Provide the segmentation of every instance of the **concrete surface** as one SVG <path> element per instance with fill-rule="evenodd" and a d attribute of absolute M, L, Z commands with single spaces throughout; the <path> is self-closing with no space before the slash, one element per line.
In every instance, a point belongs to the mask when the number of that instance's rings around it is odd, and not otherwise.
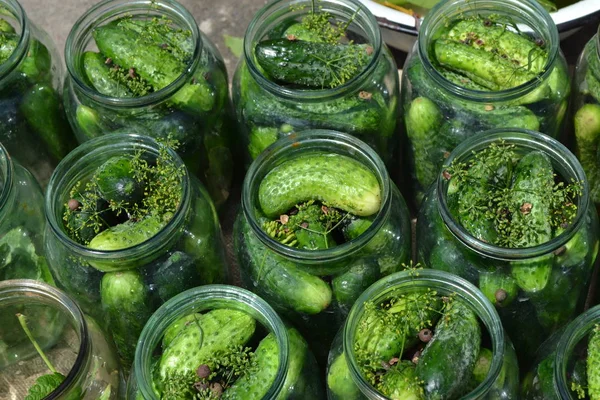
<path fill-rule="evenodd" d="M 239 1 L 231 0 L 179 0 L 194 16 L 201 30 L 216 44 L 225 60 L 229 74 L 232 77 L 238 59 L 224 45 L 223 34 L 227 34 L 231 36 L 243 37 L 247 26 L 257 10 L 265 4 L 266 0 L 243 0 Z M 99 2 L 94 0 L 19 0 L 30 19 L 51 36 L 60 52 L 64 53 L 65 42 L 71 28 L 79 17 L 92 6 Z"/>

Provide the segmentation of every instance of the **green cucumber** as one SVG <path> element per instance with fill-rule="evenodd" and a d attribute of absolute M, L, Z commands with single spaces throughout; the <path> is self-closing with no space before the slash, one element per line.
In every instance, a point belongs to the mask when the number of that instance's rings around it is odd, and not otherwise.
<path fill-rule="evenodd" d="M 550 222 L 550 205 L 545 199 L 550 199 L 554 184 L 554 170 L 551 162 L 547 155 L 538 151 L 527 153 L 519 162 L 514 170 L 513 195 L 511 210 L 513 223 L 517 222 L 529 227 L 533 233 L 523 235 L 517 243 L 516 247 L 530 247 L 542 244 L 552 239 L 552 228 Z M 520 288 L 527 292 L 537 292 L 543 289 L 548 282 L 552 269 L 552 255 L 535 257 L 531 260 L 511 262 L 512 274 Z M 530 206 L 525 213 L 522 208 L 526 205 Z"/>
<path fill-rule="evenodd" d="M 588 344 L 587 357 L 587 367 L 586 374 L 587 372 L 588 394 L 591 400 L 596 400 L 600 399 L 600 328 L 596 325 L 590 336 Z"/>
<path fill-rule="evenodd" d="M 381 206 L 381 189 L 377 178 L 372 171 L 361 163 L 343 155 L 333 153 L 331 154 L 312 154 L 302 155 L 281 164 L 271 170 L 263 180 L 259 188 L 258 198 L 262 210 L 267 217 L 274 218 L 286 212 L 297 204 L 311 200 L 318 200 L 332 207 L 338 208 L 358 216 L 369 216 L 378 212 Z"/>
<path fill-rule="evenodd" d="M 294 23 L 286 29 L 282 37 L 291 40 L 299 40 L 309 42 L 323 43 L 324 41 L 320 35 L 314 31 L 306 28 L 302 23 Z"/>
<path fill-rule="evenodd" d="M 161 303 L 166 301 L 178 294 L 194 287 L 202 286 L 203 282 L 201 276 L 198 272 L 195 260 L 189 255 L 180 251 L 174 251 L 153 274 L 154 283 L 157 288 L 157 293 Z"/>
<path fill-rule="evenodd" d="M 130 220 L 110 228 L 100 233 L 93 238 L 87 246 L 91 249 L 101 251 L 111 251 L 120 250 L 135 246 L 148 240 L 158 233 L 165 225 L 164 221 L 160 218 L 156 216 L 150 216 L 136 222 Z"/>
<path fill-rule="evenodd" d="M 15 29 L 6 19 L 0 18 L 0 32 L 3 33 L 9 33 L 14 34 L 16 33 Z"/>
<path fill-rule="evenodd" d="M 30 42 L 26 57 L 23 60 L 19 66 L 19 71 L 29 79 L 33 83 L 39 82 L 48 74 L 52 73 L 52 62 L 50 53 L 45 45 L 36 39 L 32 39 Z"/>
<path fill-rule="evenodd" d="M 19 41 L 19 37 L 15 34 L 10 34 L 4 33 L 0 35 L 0 63 L 5 63 L 8 59 L 13 53 L 17 47 Z"/>
<path fill-rule="evenodd" d="M 197 320 L 201 319 L 203 314 L 197 313 L 192 313 L 194 314 L 189 314 L 181 318 L 174 322 L 168 327 L 163 336 L 161 345 L 163 349 L 168 348 L 175 338 L 188 326 L 193 323 Z"/>
<path fill-rule="evenodd" d="M 474 367 L 472 375 L 472 383 L 474 389 L 486 380 L 492 363 L 493 355 L 492 351 L 486 348 L 481 348 Z M 500 380 L 501 376 L 497 378 Z"/>
<path fill-rule="evenodd" d="M 383 376 L 378 390 L 391 400 L 425 400 L 424 392 L 418 381 L 415 366 L 411 361 L 400 361 L 389 369 Z"/>
<path fill-rule="evenodd" d="M 461 396 L 468 383 L 480 351 L 481 331 L 476 314 L 463 302 L 455 299 L 447 306 L 445 314 L 436 325 L 433 338 L 428 342 L 419 359 L 416 369 L 417 377 L 423 382 L 426 397 L 434 399 L 447 399 Z"/>
<path fill-rule="evenodd" d="M 381 277 L 378 265 L 372 260 L 368 258 L 364 258 L 353 262 L 347 270 L 332 279 L 332 287 L 335 298 L 339 307 L 346 313 L 347 313 L 358 298 L 367 288 Z"/>
<path fill-rule="evenodd" d="M 122 98 L 133 97 L 133 95 L 127 87 L 111 77 L 110 74 L 110 68 L 106 63 L 106 59 L 102 54 L 89 51 L 85 51 L 82 56 L 84 72 L 88 80 L 97 91 L 102 94 L 108 96 Z"/>
<path fill-rule="evenodd" d="M 278 134 L 279 130 L 273 127 L 252 127 L 250 130 L 248 139 L 249 141 L 248 146 L 248 150 L 252 159 L 255 159 L 260 154 L 268 147 L 272 144 L 276 142 L 278 138 Z"/>
<path fill-rule="evenodd" d="M 256 45 L 255 53 L 258 63 L 269 77 L 278 82 L 316 88 L 334 87 L 339 85 L 359 74 L 368 65 L 373 49 L 370 45 L 340 44 L 319 43 L 299 40 L 275 39 L 260 42 Z"/>
<path fill-rule="evenodd" d="M 482 292 L 488 299 L 491 303 L 498 307 L 505 307 L 511 304 L 518 295 L 519 288 L 514 278 L 500 271 L 490 272 L 481 271 L 479 277 L 479 287 Z"/>
<path fill-rule="evenodd" d="M 335 399 L 352 400 L 359 400 L 363 398 L 361 391 L 356 385 L 350 375 L 350 372 L 346 360 L 345 354 L 341 352 L 333 361 L 329 367 L 327 373 L 327 385 L 330 392 L 336 396 Z"/>
<path fill-rule="evenodd" d="M 77 124 L 80 129 L 84 134 L 87 139 L 91 139 L 103 135 L 103 129 L 101 125 L 101 118 L 98 112 L 95 110 L 82 104 L 78 104 L 76 111 L 76 118 Z"/>
<path fill-rule="evenodd" d="M 443 115 L 437 104 L 425 97 L 417 97 L 411 103 L 405 117 L 406 130 L 410 141 L 415 158 L 420 157 L 426 157 L 426 155 L 434 151 L 431 145 L 436 142 L 436 138 L 439 133 L 443 120 Z M 437 177 L 439 170 L 438 166 L 427 162 L 415 162 L 415 172 L 417 180 L 425 186 L 435 181 Z"/>
<path fill-rule="evenodd" d="M 576 148 L 576 152 L 579 160 L 585 172 L 590 185 L 590 195 L 594 202 L 600 202 L 600 168 L 598 165 L 598 150 L 600 146 L 600 105 L 594 104 L 584 104 L 576 113 L 574 117 L 574 125 Z M 598 94 L 600 97 L 600 83 Z"/>
<path fill-rule="evenodd" d="M 61 100 L 58 95 L 51 86 L 40 84 L 32 86 L 24 95 L 20 105 L 20 109 L 28 123 L 39 137 L 41 141 L 45 143 L 51 155 L 57 160 L 61 160 L 75 145 L 70 136 L 70 128 L 65 118 Z"/>
<path fill-rule="evenodd" d="M 469 19 L 460 21 L 454 25 L 447 34 L 447 38 L 461 42 L 466 42 L 469 46 L 491 52 L 498 55 L 503 58 L 511 60 L 515 65 L 532 72 L 538 74 L 543 72 L 548 59 L 548 53 L 528 37 L 508 30 L 505 25 L 492 24 L 486 23 L 485 19 L 477 18 L 479 19 Z"/>
<path fill-rule="evenodd" d="M 517 67 L 510 61 L 504 60 L 492 52 L 488 52 L 482 49 L 474 48 L 462 43 L 443 39 L 435 40 L 434 49 L 436 59 L 442 66 L 463 74 L 476 83 L 489 89 L 494 91 L 505 90 L 516 87 L 530 81 L 535 78 L 537 74 L 531 71 Z"/>
<path fill-rule="evenodd" d="M 523 397 L 526 399 L 545 400 L 554 399 L 558 399 L 554 385 L 554 362 L 556 354 L 552 353 L 540 362 L 534 373 L 529 373 L 523 381 Z"/>
<path fill-rule="evenodd" d="M 110 58 L 115 63 L 123 68 L 133 68 L 135 72 L 152 85 L 155 90 L 159 90 L 171 85 L 184 71 L 187 66 L 169 52 L 157 45 L 140 43 L 138 34 L 132 30 L 123 28 L 114 23 L 110 23 L 94 29 L 93 36 L 101 53 Z M 197 113 L 207 112 L 213 109 L 215 100 L 213 96 L 206 96 L 206 81 L 202 79 L 192 83 L 187 83 L 171 97 L 171 101 L 185 109 Z"/>
<path fill-rule="evenodd" d="M 337 245 L 331 233 L 321 219 L 323 212 L 320 205 L 314 204 L 310 204 L 300 208 L 297 213 L 289 217 L 289 221 L 286 225 L 293 228 L 298 244 L 298 248 L 309 250 L 321 250 L 331 248 Z"/>
<path fill-rule="evenodd" d="M 483 86 L 478 84 L 467 77 L 459 74 L 451 70 L 439 66 L 438 71 L 449 81 L 460 87 L 471 90 L 480 91 L 489 91 L 489 89 Z"/>
<path fill-rule="evenodd" d="M 107 324 L 112 334 L 119 353 L 125 364 L 131 364 L 134 358 L 136 345 L 140 334 L 147 320 L 151 316 L 153 311 L 150 307 L 150 291 L 137 271 L 107 272 L 102 278 L 100 290 L 102 307 L 108 320 Z"/>
<path fill-rule="evenodd" d="M 255 320 L 244 312 L 228 309 L 216 309 L 203 314 L 201 318 L 193 321 L 184 327 L 163 352 L 159 365 L 160 377 L 163 381 L 170 376 L 183 375 L 196 370 L 200 365 L 209 363 L 211 358 L 214 354 L 243 346 L 248 342 L 255 332 L 256 324 Z"/>
<path fill-rule="evenodd" d="M 240 264 L 248 265 L 248 272 L 258 291 L 266 298 L 271 299 L 270 303 L 281 310 L 292 310 L 305 314 L 317 314 L 328 308 L 332 299 L 332 291 L 330 286 L 320 278 L 298 268 L 295 263 L 278 256 L 265 248 L 250 228 L 244 217 L 240 216 L 235 224 L 241 224 L 241 229 L 234 229 L 242 232 L 243 240 L 236 238 L 235 246 L 241 249 L 240 253 L 247 252 L 249 258 L 239 260 Z"/>
<path fill-rule="evenodd" d="M 94 177 L 97 183 L 100 193 L 105 200 L 116 203 L 123 202 L 129 205 L 133 205 L 143 199 L 145 187 L 144 182 L 137 180 L 132 162 L 131 156 L 114 156 L 103 163 L 96 171 Z"/>

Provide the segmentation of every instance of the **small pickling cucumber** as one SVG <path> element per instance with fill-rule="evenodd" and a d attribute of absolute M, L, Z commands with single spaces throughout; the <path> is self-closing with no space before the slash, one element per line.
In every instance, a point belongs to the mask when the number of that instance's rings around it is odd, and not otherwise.
<path fill-rule="evenodd" d="M 254 159 L 265 150 L 269 146 L 277 141 L 278 137 L 279 130 L 274 127 L 252 127 L 250 130 L 248 139 L 249 141 L 248 146 L 248 150 L 252 159 Z"/>
<path fill-rule="evenodd" d="M 438 166 L 427 162 L 418 162 L 419 158 L 424 157 L 428 154 L 435 151 L 432 146 L 435 142 L 435 138 L 439 135 L 441 126 L 443 121 L 443 116 L 439 108 L 436 103 L 425 97 L 417 97 L 411 103 L 406 114 L 405 121 L 407 134 L 411 142 L 415 156 L 415 171 L 418 181 L 425 185 L 429 184 L 435 181 L 439 170 Z"/>
<path fill-rule="evenodd" d="M 336 399 L 353 400 L 359 400 L 363 398 L 361 391 L 356 385 L 352 379 L 350 373 L 344 353 L 340 353 L 331 364 L 327 372 L 327 385 L 329 390 L 334 394 Z"/>
<path fill-rule="evenodd" d="M 100 291 L 102 308 L 108 320 L 107 325 L 111 332 L 120 355 L 126 364 L 133 363 L 137 341 L 147 320 L 152 314 L 152 310 L 150 306 L 150 293 L 140 274 L 136 271 L 108 272 L 102 278 Z"/>
<path fill-rule="evenodd" d="M 114 79 L 110 75 L 110 69 L 111 67 L 106 64 L 106 58 L 100 53 L 89 51 L 85 51 L 82 57 L 85 75 L 96 91 L 106 96 L 122 98 L 132 97 L 133 95 L 126 86 Z"/>
<path fill-rule="evenodd" d="M 338 208 L 358 216 L 369 216 L 378 212 L 381 206 L 381 189 L 378 179 L 372 171 L 361 163 L 343 155 L 332 153 L 330 154 L 310 154 L 298 156 L 275 167 L 268 173 L 260 184 L 258 196 L 261 209 L 267 217 L 274 218 L 286 212 L 296 205 L 311 200 L 317 200 L 329 206 Z"/>
<path fill-rule="evenodd" d="M 519 288 L 514 278 L 511 276 L 501 271 L 487 272 L 481 270 L 479 277 L 479 287 L 482 292 L 488 299 L 491 303 L 498 307 L 505 307 L 512 303 L 515 298 L 517 297 Z"/>
<path fill-rule="evenodd" d="M 357 299 L 367 288 L 381 277 L 379 267 L 374 259 L 366 258 L 362 258 L 352 263 L 346 271 L 332 279 L 332 287 L 335 298 L 339 307 L 347 314 Z"/>
<path fill-rule="evenodd" d="M 416 374 L 423 384 L 426 397 L 434 399 L 448 399 L 460 396 L 468 383 L 480 351 L 481 337 L 481 331 L 476 314 L 463 302 L 455 299 L 448 305 L 444 314 L 436 325 L 433 337 L 422 352 L 416 367 Z"/>
<path fill-rule="evenodd" d="M 493 356 L 493 352 L 487 348 L 481 348 L 474 367 L 473 371 L 471 384 L 474 389 L 480 384 L 485 381 L 491 367 Z M 504 380 L 503 377 L 498 377 L 498 380 Z"/>
<path fill-rule="evenodd" d="M 19 38 L 16 34 L 5 34 L 0 35 L 0 63 L 3 63 L 7 61 L 9 57 L 13 54 L 18 44 Z"/>
<path fill-rule="evenodd" d="M 325 42 L 320 35 L 314 31 L 306 28 L 302 23 L 295 23 L 288 27 L 283 34 L 283 38 L 290 40 L 298 40 L 310 42 L 316 42 L 320 43 Z"/>
<path fill-rule="evenodd" d="M 165 302 L 176 295 L 194 287 L 200 286 L 204 283 L 199 275 L 195 261 L 190 255 L 180 251 L 174 251 L 153 274 L 154 282 L 157 288 L 156 293 L 161 302 Z"/>
<path fill-rule="evenodd" d="M 489 89 L 483 86 L 478 84 L 467 77 L 445 68 L 439 67 L 438 73 L 439 72 L 449 81 L 460 87 L 465 88 L 470 90 L 481 91 L 489 91 Z"/>
<path fill-rule="evenodd" d="M 542 244 L 552 239 L 552 229 L 550 219 L 550 206 L 549 201 L 554 185 L 554 172 L 552 164 L 548 156 L 541 152 L 535 151 L 527 154 L 521 159 L 515 168 L 513 187 L 513 198 L 511 202 L 512 223 L 527 226 L 529 230 L 516 243 L 516 247 L 530 247 Z M 552 255 L 538 257 L 525 261 L 517 261 L 511 262 L 512 274 L 520 288 L 527 292 L 537 292 L 543 289 L 548 282 L 552 268 Z"/>
<path fill-rule="evenodd" d="M 103 163 L 96 171 L 94 176 L 101 194 L 104 199 L 110 202 L 124 202 L 131 206 L 143 199 L 145 186 L 143 182 L 137 179 L 133 167 L 131 156 L 114 156 Z"/>
<path fill-rule="evenodd" d="M 256 59 L 267 75 L 276 81 L 285 83 L 317 88 L 334 87 L 339 85 L 359 74 L 369 63 L 373 50 L 372 46 L 368 45 L 319 43 L 300 40 L 289 40 L 286 38 L 261 41 L 257 44 L 255 50 Z"/>
<path fill-rule="evenodd" d="M 585 172 L 590 185 L 591 198 L 596 202 L 600 202 L 600 168 L 598 165 L 598 150 L 600 146 L 600 105 L 594 104 L 584 104 L 576 113 L 574 119 L 574 125 L 576 148 L 578 158 Z M 600 82 L 597 95 L 600 96 Z"/>
<path fill-rule="evenodd" d="M 0 18 L 0 32 L 3 33 L 9 33 L 14 34 L 16 33 L 15 29 L 6 19 Z"/>
<path fill-rule="evenodd" d="M 202 318 L 203 314 L 199 313 L 193 313 L 185 316 L 174 322 L 168 327 L 163 336 L 161 345 L 163 349 L 168 348 L 174 339 L 189 325 Z"/>
<path fill-rule="evenodd" d="M 186 325 L 173 339 L 163 353 L 159 364 L 160 378 L 164 380 L 170 376 L 179 374 L 184 375 L 191 371 L 195 371 L 200 365 L 209 363 L 211 358 L 214 354 L 243 346 L 248 342 L 255 332 L 256 322 L 251 316 L 241 311 L 228 309 L 214 309 L 204 314 L 199 318 Z"/>
<path fill-rule="evenodd" d="M 50 75 L 52 71 L 52 65 L 50 53 L 45 45 L 36 39 L 31 39 L 30 41 L 29 48 L 25 57 L 19 66 L 19 71 L 29 79 L 33 83 L 39 82 Z"/>
<path fill-rule="evenodd" d="M 88 246 L 90 249 L 102 251 L 111 251 L 125 249 L 144 242 L 158 233 L 165 225 L 164 221 L 159 216 L 150 216 L 136 222 L 130 220 L 110 228 L 96 235 L 90 242 Z"/>
<path fill-rule="evenodd" d="M 82 104 L 78 104 L 76 111 L 76 118 L 77 124 L 80 129 L 84 134 L 87 139 L 91 139 L 102 135 L 103 130 L 101 124 L 101 118 L 97 111 L 89 107 Z"/>
<path fill-rule="evenodd" d="M 463 74 L 476 83 L 489 89 L 494 91 L 505 90 L 516 87 L 530 81 L 535 78 L 537 74 L 531 71 L 516 66 L 510 61 L 504 60 L 492 52 L 488 52 L 482 49 L 474 48 L 462 43 L 444 39 L 437 39 L 434 45 L 434 50 L 436 59 L 442 66 Z"/>
<path fill-rule="evenodd" d="M 449 31 L 446 38 L 465 43 L 474 48 L 485 50 L 487 52 L 493 52 L 499 56 L 512 61 L 515 65 L 519 66 L 523 69 L 538 74 L 543 72 L 548 59 L 548 54 L 546 50 L 539 46 L 532 40 L 528 37 L 508 30 L 505 26 L 496 24 L 491 24 L 484 19 L 479 18 L 475 19 L 467 19 L 457 22 Z"/>
<path fill-rule="evenodd" d="M 523 398 L 528 399 L 542 400 L 551 399 L 558 399 L 554 385 L 554 361 L 556 357 L 556 353 L 552 353 L 539 363 L 535 371 L 527 374 L 523 381 Z"/>
<path fill-rule="evenodd" d="M 322 279 L 298 268 L 295 263 L 278 256 L 267 250 L 251 230 L 244 217 L 239 217 L 235 224 L 242 224 L 241 231 L 245 240 L 238 240 L 237 235 L 235 245 L 245 250 L 249 254 L 249 259 L 240 261 L 249 266 L 248 271 L 251 278 L 255 283 L 253 290 L 258 291 L 278 310 L 291 310 L 305 314 L 317 314 L 328 308 L 332 299 L 332 291 L 330 286 Z"/>
<path fill-rule="evenodd" d="M 587 371 L 588 394 L 591 400 L 596 400 L 600 399 L 600 329 L 597 325 L 592 332 L 588 343 L 587 358 Z"/>
<path fill-rule="evenodd" d="M 425 400 L 424 390 L 420 385 L 416 374 L 415 365 L 410 361 L 400 361 L 389 369 L 383 376 L 378 390 L 391 400 Z"/>

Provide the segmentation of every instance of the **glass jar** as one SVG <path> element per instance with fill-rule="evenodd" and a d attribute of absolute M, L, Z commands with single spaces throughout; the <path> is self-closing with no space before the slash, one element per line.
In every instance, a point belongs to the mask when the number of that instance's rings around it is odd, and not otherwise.
<path fill-rule="evenodd" d="M 575 156 L 555 140 L 543 134 L 517 129 L 499 129 L 482 133 L 465 140 L 450 155 L 446 161 L 444 169 L 453 163 L 468 162 L 479 151 L 500 140 L 509 145 L 514 145 L 517 155 L 537 150 L 547 155 L 556 174 L 566 182 L 582 182 L 582 193 L 576 197 L 577 213 L 570 225 L 558 236 L 540 245 L 522 248 L 510 248 L 497 246 L 475 238 L 464 228 L 450 210 L 447 198 L 449 184 L 443 171 L 426 197 L 419 213 L 417 227 L 417 255 L 419 262 L 430 268 L 445 270 L 465 278 L 482 289 L 496 306 L 501 319 L 515 346 L 522 367 L 531 363 L 534 351 L 550 334 L 573 319 L 583 308 L 588 292 L 594 263 L 598 250 L 598 218 L 595 208 L 589 206 L 589 190 L 585 175 Z M 511 268 L 526 268 L 525 264 L 534 262 L 552 263 L 542 287 L 518 286 Z M 496 290 L 489 289 L 498 287 L 504 290 L 505 299 L 496 297 Z"/>
<path fill-rule="evenodd" d="M 248 386 L 249 398 L 262 399 L 324 399 L 322 386 L 314 357 L 304 340 L 294 328 L 287 327 L 273 309 L 261 298 L 241 288 L 225 285 L 208 285 L 202 287 L 191 289 L 173 298 L 158 309 L 148 321 L 140 337 L 140 346 L 136 349 L 134 368 L 129 380 L 127 390 L 127 399 L 159 400 L 162 396 L 155 390 L 156 386 L 153 380 L 157 355 L 169 327 L 178 320 L 197 313 L 203 313 L 219 309 L 224 309 L 240 311 L 251 317 L 257 322 L 254 336 L 266 337 L 271 334 L 276 340 L 277 352 L 272 356 L 277 368 L 266 375 L 264 370 L 256 371 L 260 380 L 270 378 L 274 380 L 264 396 L 257 395 L 255 387 Z M 225 388 L 222 398 L 236 398 L 229 397 Z M 249 342 L 256 342 L 252 337 Z"/>
<path fill-rule="evenodd" d="M 352 136 L 334 131 L 312 130 L 280 139 L 253 162 L 243 183 L 241 209 L 234 227 L 234 246 L 241 271 L 241 276 L 245 286 L 262 297 L 279 312 L 289 318 L 307 339 L 320 363 L 324 361 L 333 337 L 356 299 L 364 289 L 381 277 L 400 270 L 410 259 L 411 239 L 410 220 L 406 204 L 398 190 L 391 181 L 381 160 L 371 148 Z M 262 223 L 265 217 L 259 209 L 258 190 L 265 176 L 278 165 L 293 158 L 315 153 L 320 154 L 339 154 L 351 157 L 371 170 L 376 176 L 382 190 L 380 209 L 367 229 L 355 239 L 324 250 L 309 250 L 290 247 L 273 238 L 263 230 Z"/>
<path fill-rule="evenodd" d="M 574 82 L 573 108 L 574 112 L 575 153 L 581 163 L 589 182 L 591 198 L 596 204 L 600 203 L 600 170 L 598 166 L 598 146 L 600 142 L 600 127 L 599 123 L 600 115 L 600 56 L 598 42 L 600 35 L 596 34 L 586 45 L 577 63 Z"/>
<path fill-rule="evenodd" d="M 556 26 L 547 11 L 536 0 L 484 0 L 474 3 L 469 0 L 449 0 L 438 3 L 427 15 L 420 28 L 418 40 L 405 63 L 402 82 L 402 99 L 405 129 L 408 138 L 407 155 L 416 203 L 420 204 L 425 193 L 436 179 L 439 169 L 450 152 L 466 138 L 477 132 L 498 128 L 522 128 L 541 132 L 556 138 L 560 134 L 568 104 L 570 83 L 566 61 L 559 47 L 559 38 Z M 433 54 L 435 40 L 448 29 L 449 21 L 470 17 L 487 18 L 512 27 L 536 40 L 536 44 L 547 50 L 548 58 L 539 75 L 527 82 L 508 90 L 492 91 L 475 90 L 468 86 L 461 86 L 448 79 L 435 66 Z M 476 40 L 476 35 L 466 40 Z"/>
<path fill-rule="evenodd" d="M 233 171 L 232 143 L 230 138 L 228 85 L 227 72 L 222 58 L 216 47 L 199 29 L 192 15 L 178 2 L 171 0 L 105 0 L 88 10 L 75 24 L 71 30 L 66 42 L 65 55 L 68 74 L 65 80 L 65 91 L 64 102 L 67 116 L 79 143 L 107 133 L 138 133 L 161 139 L 172 138 L 179 142 L 178 152 L 186 164 L 188 170 L 200 178 L 208 190 L 215 204 L 220 205 L 227 199 L 230 191 Z M 168 23 L 171 27 L 191 32 L 190 51 L 193 55 L 186 63 L 185 71 L 167 86 L 160 90 L 138 97 L 115 97 L 103 94 L 94 88 L 87 77 L 84 65 L 84 52 L 89 51 L 99 51 L 93 36 L 96 29 L 123 17 L 130 18 L 131 23 L 141 24 L 152 20 Z M 190 92 L 189 88 L 194 88 L 193 97 L 181 99 Z M 169 49 L 168 44 L 161 44 L 165 49 Z"/>
<path fill-rule="evenodd" d="M 216 212 L 208 194 L 200 182 L 188 173 L 183 176 L 181 201 L 171 220 L 156 234 L 142 243 L 120 250 L 94 250 L 74 240 L 67 234 L 63 220 L 65 205 L 71 197 L 70 191 L 76 183 L 87 181 L 106 160 L 117 155 L 132 155 L 142 150 L 145 157 L 157 157 L 161 147 L 153 138 L 133 134 L 101 136 L 79 146 L 61 162 L 52 176 L 45 199 L 46 215 L 48 222 L 44 238 L 47 257 L 53 275 L 58 286 L 74 297 L 84 311 L 106 322 L 106 327 L 113 335 L 125 366 L 132 362 L 137 339 L 146 321 L 158 306 L 173 296 L 187 289 L 204 284 L 219 283 L 226 281 L 227 269 L 221 231 Z M 182 160 L 173 150 L 167 149 L 178 168 L 185 168 Z"/>
<path fill-rule="evenodd" d="M 43 195 L 39 185 L 31 174 L 17 162 L 12 160 L 4 147 L 0 143 L 0 281 L 12 279 L 32 279 L 54 284 L 53 278 L 47 265 L 43 247 L 43 232 L 45 225 L 45 221 L 43 205 Z"/>
<path fill-rule="evenodd" d="M 522 398 L 526 400 L 535 399 L 545 399 L 552 400 L 556 399 L 569 400 L 588 398 L 585 394 L 587 388 L 586 363 L 588 342 L 590 337 L 600 322 L 600 305 L 588 310 L 562 329 L 554 334 L 538 349 L 534 366 L 525 377 L 522 383 Z"/>
<path fill-rule="evenodd" d="M 46 396 L 32 398 L 97 399 L 117 399 L 122 379 L 115 349 L 95 321 L 84 314 L 71 298 L 55 288 L 43 283 L 31 280 L 10 280 L 0 282 L 0 314 L 2 322 L 0 329 L 0 392 L 12 398 L 23 399 L 39 377 L 43 375 L 51 374 L 50 366 L 64 376 L 62 383 Z M 47 359 L 44 361 L 24 331 L 25 326 Z M 16 315 L 23 315 L 24 323 Z"/>
<path fill-rule="evenodd" d="M 487 329 L 486 345 L 490 347 L 492 354 L 489 370 L 481 384 L 472 388 L 471 392 L 459 398 L 464 399 L 516 399 L 519 391 L 519 370 L 515 352 L 509 337 L 506 335 L 497 312 L 489 301 L 477 288 L 467 281 L 444 271 L 424 270 L 417 269 L 396 273 L 380 280 L 363 292 L 353 307 L 343 327 L 338 333 L 330 351 L 328 362 L 328 400 L 359 400 L 364 399 L 383 400 L 388 398 L 374 388 L 365 378 L 358 364 L 356 356 L 355 338 L 361 319 L 365 312 L 365 303 L 380 304 L 394 296 L 406 296 L 412 294 L 423 294 L 435 291 L 437 296 L 453 296 L 466 304 L 476 315 L 482 324 L 482 332 Z M 332 369 L 332 365 L 337 361 L 345 363 L 340 367 L 339 365 Z M 337 360 L 344 356 L 344 361 Z"/>
<path fill-rule="evenodd" d="M 47 184 L 51 174 L 57 164 L 76 144 L 67 122 L 61 100 L 62 67 L 61 60 L 49 36 L 30 21 L 19 3 L 15 0 L 1 0 L 0 5 L 3 10 L 2 20 L 9 24 L 2 23 L 1 36 L 7 40 L 3 52 L 14 49 L 8 58 L 0 66 L 0 135 L 0 141 L 8 150 L 12 156 L 31 172 L 44 188 Z"/>
<path fill-rule="evenodd" d="M 267 77 L 255 58 L 255 48 L 258 42 L 264 39 L 276 39 L 284 37 L 284 30 L 307 15 L 314 7 L 312 0 L 281 0 L 270 2 L 257 13 L 247 29 L 244 40 L 244 51 L 233 79 L 232 88 L 232 97 L 240 132 L 242 136 L 248 163 L 279 138 L 308 129 L 330 129 L 345 132 L 357 137 L 372 147 L 384 161 L 389 168 L 393 168 L 398 159 L 399 137 L 396 131 L 398 116 L 399 82 L 397 67 L 393 57 L 382 39 L 377 22 L 366 6 L 355 0 L 321 0 L 318 5 L 320 12 L 329 12 L 342 25 L 347 24 L 348 35 L 357 43 L 368 43 L 373 49 L 372 60 L 359 75 L 334 88 L 316 89 L 296 89 L 278 84 Z"/>

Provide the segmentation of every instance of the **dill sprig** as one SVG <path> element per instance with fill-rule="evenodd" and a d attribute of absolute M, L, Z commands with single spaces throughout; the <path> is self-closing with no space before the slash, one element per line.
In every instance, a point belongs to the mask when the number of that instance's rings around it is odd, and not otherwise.
<path fill-rule="evenodd" d="M 449 180 L 448 197 L 451 210 L 467 230 L 474 228 L 471 221 L 485 221 L 487 233 L 486 239 L 481 237 L 481 232 L 469 231 L 472 235 L 502 247 L 512 248 L 525 247 L 531 243 L 538 243 L 541 234 L 539 221 L 535 218 L 526 218 L 534 204 L 518 203 L 519 196 L 523 193 L 513 187 L 514 173 L 517 164 L 521 158 L 515 146 L 500 139 L 479 152 L 473 152 L 473 157 L 467 162 L 453 162 L 444 172 L 444 177 Z M 558 177 L 554 174 L 554 183 L 552 187 L 541 185 L 530 188 L 528 193 L 539 199 L 539 203 L 549 206 L 548 222 L 556 236 L 571 224 L 577 213 L 576 198 L 581 195 L 583 186 L 581 182 L 569 182 L 557 181 Z M 541 180 L 542 176 L 531 176 L 532 181 Z M 520 205 L 515 210 L 515 204 Z"/>
<path fill-rule="evenodd" d="M 145 80 L 138 75 L 133 68 L 127 70 L 115 64 L 108 63 L 112 65 L 111 66 L 109 73 L 110 78 L 116 81 L 121 85 L 128 89 L 132 93 L 134 97 L 140 97 L 145 96 L 153 92 L 153 87 Z"/>

